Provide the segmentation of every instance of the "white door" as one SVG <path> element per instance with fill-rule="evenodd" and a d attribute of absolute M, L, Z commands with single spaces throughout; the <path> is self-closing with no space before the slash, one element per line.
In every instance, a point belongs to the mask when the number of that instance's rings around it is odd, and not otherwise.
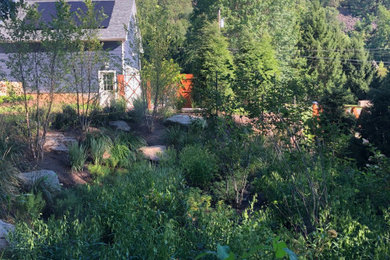
<path fill-rule="evenodd" d="M 99 81 L 100 85 L 99 92 L 99 103 L 101 107 L 109 107 L 111 104 L 114 99 L 115 101 L 117 89 L 116 75 L 116 71 L 99 71 Z"/>

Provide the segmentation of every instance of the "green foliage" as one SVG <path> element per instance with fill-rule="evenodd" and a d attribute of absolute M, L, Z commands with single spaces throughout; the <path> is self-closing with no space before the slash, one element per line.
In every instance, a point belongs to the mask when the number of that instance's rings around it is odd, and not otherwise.
<path fill-rule="evenodd" d="M 302 33 L 298 45 L 301 54 L 306 60 L 304 67 L 306 71 L 306 90 L 309 100 L 317 100 L 323 96 L 325 91 L 331 92 L 335 89 L 340 89 L 345 83 L 346 79 L 342 67 L 341 58 L 342 60 L 341 52 L 331 50 L 344 49 L 346 36 L 341 31 L 335 21 L 327 18 L 326 10 L 322 8 L 318 1 L 309 4 L 309 8 L 302 18 L 301 25 L 301 29 Z"/>
<path fill-rule="evenodd" d="M 7 154 L 4 154 L 0 161 L 0 207 L 1 211 L 0 216 L 3 217 L 9 212 L 10 208 L 11 202 L 14 201 L 15 197 L 19 192 L 18 188 L 19 184 L 17 177 L 18 172 L 16 168 L 7 160 L 3 157 Z"/>
<path fill-rule="evenodd" d="M 38 219 L 42 216 L 42 213 L 46 205 L 46 203 L 41 192 L 37 192 L 39 193 L 28 193 L 19 195 L 16 200 L 14 204 L 14 213 L 16 217 L 17 218 L 21 220 L 27 221 L 31 220 Z"/>
<path fill-rule="evenodd" d="M 146 142 L 142 137 L 129 133 L 119 132 L 121 133 L 116 134 L 114 141 L 115 144 L 124 145 L 128 147 L 131 151 L 135 151 L 144 146 L 146 146 Z"/>
<path fill-rule="evenodd" d="M 207 188 L 215 176 L 217 169 L 217 162 L 215 156 L 211 153 L 205 148 L 199 145 L 195 145 L 193 146 L 188 146 L 183 149 L 180 154 L 180 165 L 184 172 L 185 177 L 189 184 L 195 187 Z"/>
<path fill-rule="evenodd" d="M 18 96 L 15 95 L 11 96 L 0 96 L 0 104 L 2 104 L 15 103 L 24 101 L 24 96 Z M 26 98 L 28 99 L 26 100 L 31 100 L 32 98 L 33 97 L 28 95 Z"/>
<path fill-rule="evenodd" d="M 343 65 L 343 70 L 345 71 L 346 79 L 344 88 L 351 96 L 348 101 L 356 101 L 356 99 L 366 99 L 369 88 L 374 76 L 374 72 L 373 68 L 372 63 L 369 58 L 369 52 L 365 50 L 364 46 L 364 42 L 361 36 L 355 35 L 350 38 L 350 40 L 345 46 L 346 51 L 343 57 L 344 60 Z M 360 62 L 350 62 L 350 60 L 357 60 Z"/>
<path fill-rule="evenodd" d="M 55 114 L 54 119 L 52 123 L 52 127 L 59 130 L 65 130 L 70 128 L 74 128 L 77 124 L 78 122 L 78 118 L 77 113 L 73 107 L 68 105 L 63 108 L 63 109 L 62 113 L 59 113 Z"/>
<path fill-rule="evenodd" d="M 88 165 L 88 169 L 90 173 L 94 176 L 99 177 L 104 177 L 108 175 L 112 172 L 110 168 L 110 167 L 98 164 L 90 164 L 92 165 Z"/>
<path fill-rule="evenodd" d="M 116 168 L 117 166 L 122 167 L 127 167 L 131 164 L 130 163 L 135 161 L 136 157 L 135 158 L 135 153 L 131 151 L 128 147 L 128 146 L 121 144 L 115 144 L 110 150 L 110 155 L 109 162 L 111 167 Z"/>
<path fill-rule="evenodd" d="M 69 157 L 72 170 L 77 171 L 82 171 L 84 167 L 87 157 L 87 152 L 86 148 L 82 145 L 80 145 L 77 143 L 72 143 L 69 148 Z"/>
<path fill-rule="evenodd" d="M 132 120 L 133 120 L 138 124 L 142 124 L 140 123 L 144 122 L 147 111 L 147 105 L 146 103 L 143 99 L 139 98 L 138 98 L 133 101 L 133 109 L 129 111 L 130 116 Z"/>
<path fill-rule="evenodd" d="M 110 106 L 103 109 L 103 113 L 104 113 L 109 116 L 105 116 L 105 119 L 109 121 L 124 120 L 128 119 L 127 112 L 127 107 L 126 100 L 124 99 L 120 99 L 118 100 L 113 100 L 110 105 Z"/>
<path fill-rule="evenodd" d="M 228 107 L 227 103 L 232 95 L 230 83 L 233 78 L 233 59 L 228 48 L 228 42 L 218 29 L 218 25 L 215 23 L 207 23 L 202 28 L 197 38 L 194 42 L 192 57 L 194 61 L 194 78 L 192 96 L 195 102 L 208 110 L 208 112 L 227 111 Z"/>
<path fill-rule="evenodd" d="M 95 165 L 101 164 L 101 163 L 103 159 L 103 155 L 108 151 L 109 151 L 111 146 L 112 146 L 112 142 L 110 138 L 109 137 L 101 136 L 103 137 L 95 138 L 91 138 L 90 141 L 89 145 L 90 149 L 90 153 L 93 161 Z"/>
<path fill-rule="evenodd" d="M 381 5 L 379 6 L 378 11 L 378 16 L 376 17 L 376 21 L 377 27 L 373 34 L 373 36 L 371 40 L 370 41 L 370 47 L 384 50 L 382 49 L 387 49 L 390 47 L 389 43 L 390 37 L 390 29 L 389 25 L 390 17 L 390 2 L 387 8 Z M 390 55 L 385 51 L 373 51 L 373 55 L 377 60 L 382 61 L 387 61 L 390 57 Z"/>
<path fill-rule="evenodd" d="M 265 96 L 272 93 L 273 83 L 272 78 L 273 80 L 278 72 L 278 66 L 274 51 L 272 46 L 270 37 L 266 35 L 258 42 L 253 39 L 253 35 L 244 30 L 241 34 L 239 51 L 235 56 L 235 82 L 233 90 L 236 96 L 236 104 L 252 117 L 258 117 L 264 109 L 263 105 L 267 99 Z"/>
<path fill-rule="evenodd" d="M 179 126 L 172 126 L 168 128 L 167 128 L 164 134 L 164 137 L 165 141 L 168 145 L 172 145 L 176 150 L 181 151 L 187 143 L 188 137 L 188 133 L 186 130 Z"/>

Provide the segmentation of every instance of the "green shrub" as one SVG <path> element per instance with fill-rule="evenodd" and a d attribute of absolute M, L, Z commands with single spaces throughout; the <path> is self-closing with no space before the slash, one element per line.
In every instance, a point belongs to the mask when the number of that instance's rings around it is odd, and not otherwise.
<path fill-rule="evenodd" d="M 103 108 L 103 114 L 104 112 L 107 116 L 107 120 L 110 121 L 120 120 L 124 120 L 128 119 L 127 108 L 126 100 L 125 99 L 122 99 L 118 100 L 113 100 L 109 107 L 107 107 Z"/>
<path fill-rule="evenodd" d="M 75 127 L 77 125 L 78 121 L 78 117 L 77 113 L 74 108 L 68 105 L 63 108 L 63 109 L 62 113 L 59 113 L 55 114 L 54 119 L 52 123 L 52 127 L 59 130 L 64 130 Z"/>
<path fill-rule="evenodd" d="M 181 111 L 184 106 L 186 105 L 187 101 L 187 99 L 182 96 L 180 96 L 176 98 L 175 103 L 175 108 L 179 111 Z"/>
<path fill-rule="evenodd" d="M 108 138 L 110 137 L 102 137 L 98 138 L 92 138 L 90 141 L 90 151 L 93 161 L 95 165 L 99 164 L 102 162 L 104 154 L 108 151 L 110 150 L 111 142 L 112 144 L 111 139 Z"/>
<path fill-rule="evenodd" d="M 46 205 L 46 203 L 41 192 L 37 192 L 39 193 L 28 193 L 19 195 L 16 200 L 14 204 L 14 209 L 13 209 L 15 217 L 18 219 L 26 221 L 30 221 L 31 220 L 40 218 L 44 209 Z"/>
<path fill-rule="evenodd" d="M 108 160 L 112 168 L 116 168 L 117 166 L 122 167 L 127 167 L 133 162 L 136 160 L 136 156 L 134 152 L 129 149 L 126 145 L 120 144 L 116 144 L 111 148 L 110 153 L 110 157 Z"/>
<path fill-rule="evenodd" d="M 171 126 L 165 130 L 164 136 L 165 142 L 169 145 L 173 146 L 176 150 L 180 151 L 188 142 L 188 134 L 186 130 L 179 126 Z"/>
<path fill-rule="evenodd" d="M 69 157 L 72 170 L 77 171 L 82 171 L 84 167 L 87 158 L 87 154 L 86 149 L 83 145 L 79 145 L 78 143 L 72 143 L 69 148 Z"/>
<path fill-rule="evenodd" d="M 146 146 L 146 142 L 143 138 L 138 136 L 131 133 L 120 132 L 120 133 L 116 135 L 114 142 L 115 144 L 119 144 L 127 146 L 130 150 L 135 151 L 139 148 L 145 146 Z"/>
<path fill-rule="evenodd" d="M 102 165 L 96 164 L 94 165 L 89 165 L 88 168 L 89 172 L 93 175 L 99 177 L 103 177 L 108 175 L 112 172 L 110 168 L 110 167 Z"/>
<path fill-rule="evenodd" d="M 24 95 L 11 95 L 9 96 L 0 96 L 0 104 L 16 103 L 24 101 L 25 99 Z M 26 97 L 27 101 L 32 100 L 32 96 L 31 95 L 27 95 Z"/>
<path fill-rule="evenodd" d="M 147 106 L 145 102 L 142 98 L 138 98 L 133 101 L 133 109 L 129 111 L 129 114 L 132 119 L 137 123 L 141 123 L 145 121 L 145 117 L 147 110 Z"/>
<path fill-rule="evenodd" d="M 11 203 L 14 199 L 18 192 L 18 188 L 19 184 L 17 178 L 18 171 L 10 162 L 5 160 L 2 157 L 0 160 L 0 216 L 3 217 L 11 210 L 9 207 Z"/>
<path fill-rule="evenodd" d="M 202 146 L 198 145 L 194 145 L 192 146 L 188 146 L 183 149 L 180 154 L 180 163 L 181 167 L 184 171 L 185 177 L 189 184 L 193 186 L 203 188 L 207 188 L 210 184 L 214 177 L 217 171 L 217 162 L 215 156 Z"/>

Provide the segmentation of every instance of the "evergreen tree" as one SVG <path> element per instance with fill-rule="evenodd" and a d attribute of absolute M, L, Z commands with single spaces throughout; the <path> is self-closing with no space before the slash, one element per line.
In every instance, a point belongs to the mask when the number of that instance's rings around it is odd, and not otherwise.
<path fill-rule="evenodd" d="M 251 33 L 244 31 L 241 36 L 239 43 L 240 47 L 237 54 L 235 56 L 235 79 L 234 90 L 237 100 L 237 104 L 250 114 L 251 117 L 258 117 L 264 108 L 265 96 L 268 93 L 272 93 L 271 89 L 273 88 L 273 79 L 278 72 L 278 64 L 272 44 L 269 36 L 265 35 L 260 41 L 256 41 Z"/>
<path fill-rule="evenodd" d="M 336 88 L 343 88 L 346 78 L 342 68 L 342 55 L 340 50 L 345 48 L 345 36 L 340 30 L 337 24 L 327 19 L 327 15 L 325 9 L 316 1 L 310 5 L 309 9 L 304 15 L 301 24 L 301 37 L 298 44 L 301 56 L 306 59 L 305 72 L 306 89 L 308 98 L 314 100 L 319 100 L 326 92 L 331 92 Z"/>
<path fill-rule="evenodd" d="M 390 55 L 388 51 L 383 49 L 390 49 L 390 10 L 386 9 L 384 6 L 380 6 L 378 10 L 378 15 L 376 21 L 377 27 L 374 33 L 370 43 L 370 48 L 374 49 L 373 54 L 375 60 L 382 61 L 386 61 L 390 60 Z"/>
<path fill-rule="evenodd" d="M 364 41 L 358 35 L 354 35 L 347 44 L 345 48 L 345 52 L 343 56 L 343 69 L 346 75 L 347 80 L 344 87 L 347 92 L 351 94 L 349 100 L 365 99 L 370 85 L 372 81 L 374 72 L 372 63 L 369 59 L 369 53 L 365 50 L 364 45 Z"/>
<path fill-rule="evenodd" d="M 208 108 L 209 112 L 221 110 L 226 104 L 227 98 L 232 94 L 230 86 L 233 76 L 233 59 L 229 50 L 228 49 L 228 43 L 225 37 L 220 32 L 216 23 L 207 23 L 201 30 L 194 47 L 194 74 L 195 78 L 194 82 L 193 97 L 196 102 L 203 107 Z"/>

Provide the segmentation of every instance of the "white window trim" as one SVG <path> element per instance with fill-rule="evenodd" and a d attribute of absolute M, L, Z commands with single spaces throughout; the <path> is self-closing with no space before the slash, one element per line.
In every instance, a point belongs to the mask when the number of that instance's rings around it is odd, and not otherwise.
<path fill-rule="evenodd" d="M 113 73 L 114 73 L 114 88 L 112 92 L 116 93 L 118 92 L 117 81 L 117 72 L 114 70 L 100 70 L 98 71 L 99 83 L 99 92 L 102 91 L 107 91 L 109 90 L 104 90 L 104 86 L 103 77 L 104 74 Z"/>

